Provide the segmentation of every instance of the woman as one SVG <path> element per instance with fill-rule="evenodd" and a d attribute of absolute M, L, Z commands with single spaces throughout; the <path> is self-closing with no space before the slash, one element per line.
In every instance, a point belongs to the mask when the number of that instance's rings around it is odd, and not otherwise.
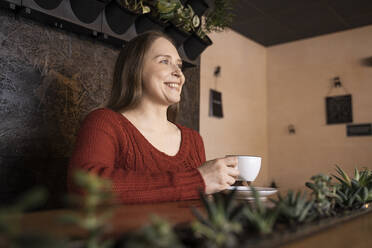
<path fill-rule="evenodd" d="M 182 88 L 185 82 L 185 78 L 182 72 L 182 61 L 173 43 L 164 34 L 157 32 L 148 32 L 138 36 L 126 44 L 120 53 L 115 66 L 114 79 L 111 98 L 107 107 L 92 111 L 85 119 L 79 132 L 74 152 L 71 159 L 69 169 L 69 180 L 75 169 L 82 169 L 108 179 L 112 180 L 112 190 L 119 201 L 125 203 L 138 203 L 183 200 L 198 198 L 198 190 L 202 190 L 208 194 L 214 193 L 225 189 L 234 183 L 238 174 L 236 157 L 229 157 L 212 160 L 206 162 L 203 141 L 199 134 L 193 130 L 174 123 Z M 69 189 L 73 188 L 69 182 Z"/>

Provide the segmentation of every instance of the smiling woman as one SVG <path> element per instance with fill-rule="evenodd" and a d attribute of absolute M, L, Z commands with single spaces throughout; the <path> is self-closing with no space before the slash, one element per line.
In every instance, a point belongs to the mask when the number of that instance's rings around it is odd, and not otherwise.
<path fill-rule="evenodd" d="M 175 122 L 182 89 L 185 79 L 182 69 L 182 61 L 175 47 L 170 39 L 162 33 L 151 31 L 138 36 L 126 44 L 120 53 L 115 66 L 114 79 L 111 97 L 107 107 L 92 111 L 85 119 L 80 129 L 74 151 L 70 163 L 68 175 L 68 186 L 71 191 L 80 191 L 71 181 L 74 171 L 78 169 L 90 172 L 112 181 L 112 190 L 115 194 L 117 201 L 124 203 L 157 202 L 193 199 L 198 198 L 198 189 L 208 193 L 213 193 L 227 188 L 234 183 L 238 173 L 236 166 L 238 160 L 234 157 L 229 157 L 206 161 L 203 142 L 201 136 L 194 130 L 181 126 Z"/>

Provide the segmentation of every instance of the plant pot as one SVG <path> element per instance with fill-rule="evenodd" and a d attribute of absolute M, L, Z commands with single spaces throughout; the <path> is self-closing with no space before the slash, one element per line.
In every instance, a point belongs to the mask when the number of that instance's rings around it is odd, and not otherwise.
<path fill-rule="evenodd" d="M 194 11 L 198 16 L 202 16 L 204 13 L 208 8 L 209 7 L 207 3 L 206 4 L 204 0 L 188 0 L 185 6 L 190 5 Z"/>
<path fill-rule="evenodd" d="M 165 29 L 165 33 L 173 40 L 177 48 L 183 44 L 186 39 L 190 36 L 190 34 L 181 30 L 172 24 Z"/>
<path fill-rule="evenodd" d="M 79 20 L 85 23 L 91 23 L 95 20 L 96 20 L 98 16 L 100 13 L 111 0 L 70 0 L 70 2 L 72 10 Z"/>
<path fill-rule="evenodd" d="M 105 13 L 107 22 L 112 31 L 118 34 L 124 34 L 135 21 L 136 17 L 137 19 L 137 14 L 131 12 L 123 7 L 115 0 L 110 3 L 110 5 L 109 3 L 105 9 Z"/>
<path fill-rule="evenodd" d="M 153 18 L 148 14 L 143 14 L 145 15 L 141 15 L 136 19 L 135 24 L 137 34 L 140 34 L 146 32 L 146 31 L 155 30 L 159 31 L 164 32 L 165 29 L 167 25 Z"/>
<path fill-rule="evenodd" d="M 58 7 L 62 1 L 63 0 L 33 0 L 37 3 L 36 4 L 45 9 L 50 10 L 54 9 Z"/>
<path fill-rule="evenodd" d="M 186 55 L 189 59 L 194 60 L 209 46 L 213 43 L 212 42 L 208 36 L 205 36 L 205 40 L 202 39 L 195 34 L 192 34 L 184 43 L 183 47 Z"/>

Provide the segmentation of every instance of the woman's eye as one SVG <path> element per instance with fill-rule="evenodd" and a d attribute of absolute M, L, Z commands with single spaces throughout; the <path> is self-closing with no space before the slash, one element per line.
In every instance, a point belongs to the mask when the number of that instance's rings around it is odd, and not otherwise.
<path fill-rule="evenodd" d="M 169 62 L 168 60 L 162 60 L 159 62 L 166 64 L 170 63 Z"/>

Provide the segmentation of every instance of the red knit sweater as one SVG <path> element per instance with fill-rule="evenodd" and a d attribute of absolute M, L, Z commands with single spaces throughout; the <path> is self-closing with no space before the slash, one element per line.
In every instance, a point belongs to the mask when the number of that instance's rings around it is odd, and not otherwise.
<path fill-rule="evenodd" d="M 70 162 L 68 174 L 68 187 L 70 191 L 76 191 L 71 181 L 71 176 L 75 169 L 82 169 L 112 181 L 112 190 L 119 201 L 126 203 L 140 203 L 194 199 L 198 198 L 198 189 L 205 190 L 205 184 L 197 168 L 206 161 L 204 146 L 201 136 L 194 130 L 176 124 L 181 131 L 181 144 L 178 153 L 174 156 L 170 156 L 156 149 L 139 131 L 130 121 L 121 114 L 105 108 L 92 111 L 85 119 L 81 126 Z"/>

